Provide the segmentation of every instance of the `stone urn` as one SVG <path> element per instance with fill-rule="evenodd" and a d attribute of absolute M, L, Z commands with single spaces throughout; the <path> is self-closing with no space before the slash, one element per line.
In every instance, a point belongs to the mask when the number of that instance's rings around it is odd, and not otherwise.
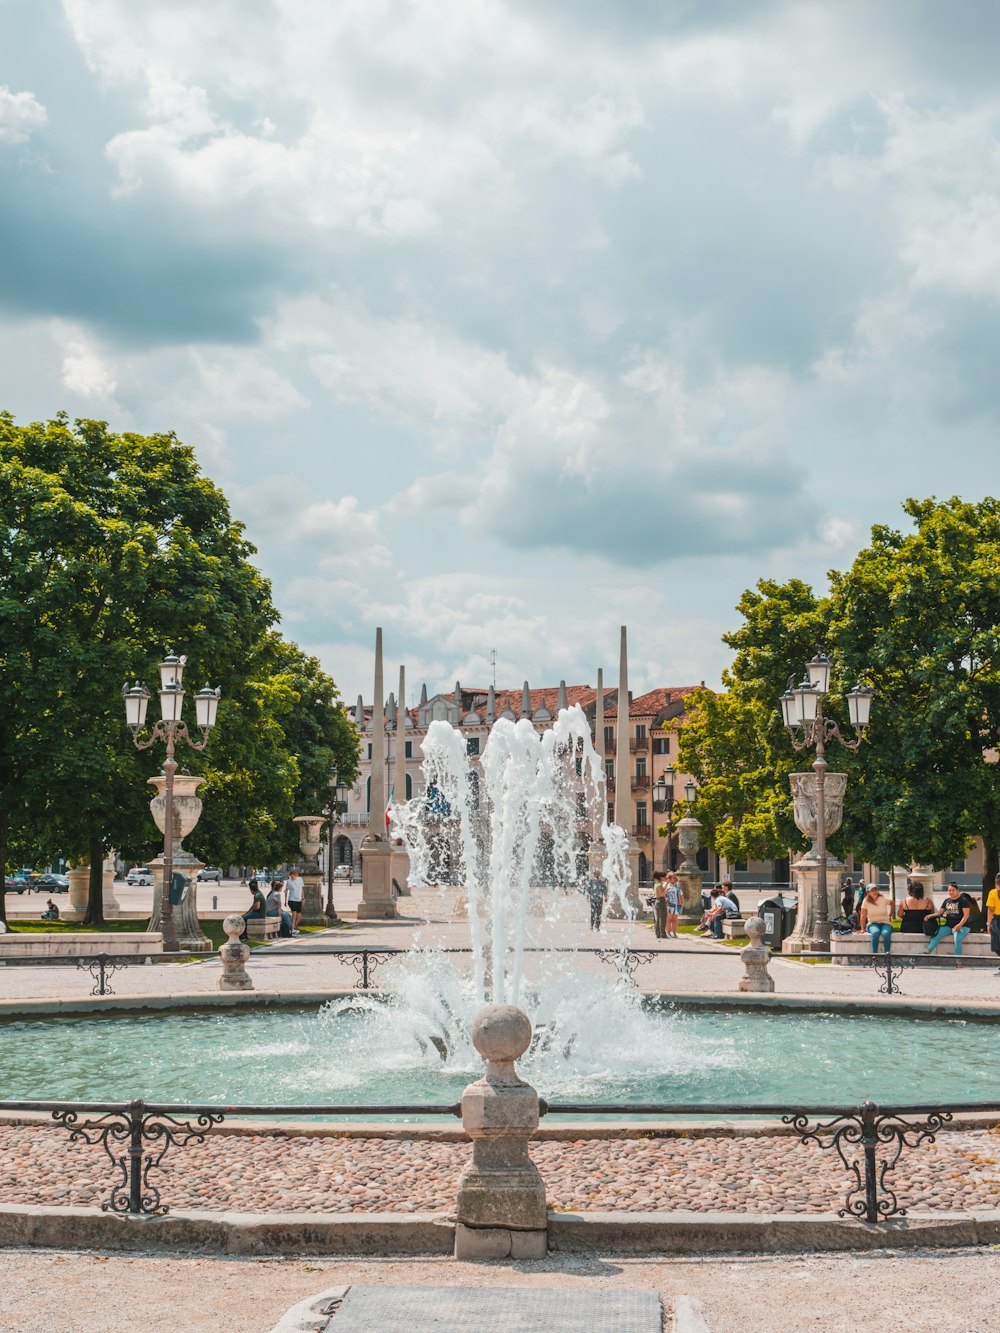
<path fill-rule="evenodd" d="M 316 816 L 299 816 L 292 820 L 298 827 L 300 847 L 304 861 L 315 863 L 318 857 L 321 844 L 321 830 L 326 822 L 325 818 Z"/>
<path fill-rule="evenodd" d="M 794 804 L 794 821 L 799 830 L 812 840 L 811 854 L 816 854 L 817 824 L 817 799 L 816 790 L 817 778 L 814 772 L 789 774 L 789 778 Z M 843 816 L 843 807 L 847 781 L 847 774 L 827 772 L 825 779 L 825 796 L 826 832 L 827 839 L 840 828 Z"/>
<path fill-rule="evenodd" d="M 687 872 L 694 872 L 699 870 L 696 859 L 701 843 L 701 834 L 702 824 L 692 816 L 688 816 L 676 823 L 679 849 L 684 858 L 681 869 Z"/>
<path fill-rule="evenodd" d="M 180 853 L 187 855 L 182 846 L 183 839 L 193 831 L 197 824 L 202 810 L 202 801 L 197 795 L 197 789 L 205 779 L 200 776 L 176 773 L 173 782 L 173 840 L 175 861 Z M 165 818 L 166 806 L 165 789 L 166 779 L 164 774 L 148 778 L 148 783 L 156 788 L 156 795 L 150 800 L 150 809 L 157 827 L 162 834 L 165 830 Z"/>

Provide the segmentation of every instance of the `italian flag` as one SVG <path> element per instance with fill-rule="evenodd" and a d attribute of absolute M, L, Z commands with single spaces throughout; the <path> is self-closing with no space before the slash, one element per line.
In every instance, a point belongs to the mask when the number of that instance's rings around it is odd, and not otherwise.
<path fill-rule="evenodd" d="M 389 798 L 387 804 L 385 814 L 385 822 L 386 828 L 388 831 L 390 824 L 390 814 L 394 800 L 394 783 L 390 790 Z"/>

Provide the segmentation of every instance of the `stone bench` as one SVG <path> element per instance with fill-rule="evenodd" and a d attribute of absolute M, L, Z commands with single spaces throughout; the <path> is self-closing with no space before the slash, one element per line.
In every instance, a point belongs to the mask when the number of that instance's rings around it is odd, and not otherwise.
<path fill-rule="evenodd" d="M 149 957 L 163 953 L 162 934 L 157 932 L 52 932 L 20 933 L 10 931 L 0 934 L 0 959 L 31 956 L 59 957 L 109 955 L 120 956 Z"/>
<path fill-rule="evenodd" d="M 723 921 L 722 926 L 723 938 L 747 938 L 746 923 L 746 918 L 730 918 Z"/>
<path fill-rule="evenodd" d="M 950 935 L 941 940 L 932 955 L 925 954 L 929 938 L 921 934 L 894 931 L 891 946 L 893 954 L 901 957 L 924 958 L 954 958 L 954 943 Z M 831 935 L 831 947 L 832 961 L 838 964 L 857 964 L 871 957 L 871 942 L 867 932 L 863 935 Z M 971 933 L 963 940 L 963 958 L 978 959 L 992 958 L 988 934 L 983 933 Z M 879 952 L 881 957 L 882 951 L 880 943 Z"/>
<path fill-rule="evenodd" d="M 260 918 L 252 918 L 246 921 L 247 935 L 249 939 L 260 940 L 268 940 L 280 937 L 281 921 L 280 916 Z"/>

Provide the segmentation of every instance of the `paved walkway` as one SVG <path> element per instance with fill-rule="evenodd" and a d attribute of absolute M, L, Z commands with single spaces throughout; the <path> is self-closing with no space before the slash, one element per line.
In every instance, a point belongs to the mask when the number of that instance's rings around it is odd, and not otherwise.
<path fill-rule="evenodd" d="M 813 1213 L 837 1211 L 851 1183 L 836 1154 L 789 1136 L 539 1141 L 530 1150 L 545 1181 L 549 1206 L 558 1211 Z M 200 1145 L 169 1150 L 155 1183 L 172 1209 L 276 1213 L 453 1212 L 457 1178 L 470 1158 L 468 1143 L 419 1140 L 286 1136 L 280 1133 L 233 1135 L 215 1133 Z M 115 1174 L 100 1146 L 68 1142 L 68 1131 L 49 1126 L 0 1124 L 0 1203 L 97 1206 L 108 1194 Z M 906 1151 L 888 1184 L 910 1210 L 991 1210 L 1000 1208 L 1000 1135 L 996 1131 L 942 1131 L 937 1143 Z"/>
<path fill-rule="evenodd" d="M 456 893 L 425 890 L 399 901 L 403 918 L 393 922 L 351 923 L 350 928 L 300 937 L 254 951 L 250 967 L 256 989 L 267 992 L 321 990 L 353 987 L 356 974 L 333 958 L 298 956 L 304 948 L 380 946 L 406 949 L 416 942 L 427 946 L 468 948 L 469 922 L 452 916 Z M 679 941 L 656 942 L 649 924 L 607 920 L 599 933 L 589 931 L 581 906 L 571 901 L 564 904 L 565 919 L 546 928 L 535 920 L 531 926 L 547 934 L 547 942 L 559 946 L 658 949 L 657 958 L 636 970 L 635 981 L 644 989 L 666 992 L 730 995 L 736 993 L 743 970 L 738 947 L 712 943 L 695 936 L 682 936 Z M 902 997 L 946 1002 L 956 1000 L 1000 1002 L 1000 981 L 991 965 L 957 968 L 949 961 L 942 965 L 906 970 L 899 980 Z M 818 996 L 874 997 L 880 982 L 868 968 L 814 964 L 776 958 L 770 964 L 778 993 Z M 215 991 L 220 966 L 214 955 L 200 962 L 129 967 L 117 973 L 111 982 L 117 996 Z M 67 966 L 0 966 L 0 1001 L 31 998 L 88 996 L 93 983 L 88 974 Z M 360 886 L 338 886 L 338 912 L 355 909 Z M 608 975 L 607 965 L 585 955 L 578 964 L 586 972 Z"/>
<path fill-rule="evenodd" d="M 528 1292 L 558 1288 L 578 1296 L 601 1291 L 641 1290 L 658 1294 L 665 1308 L 684 1319 L 677 1333 L 800 1333 L 815 1328 L 830 1333 L 995 1333 L 996 1293 L 1000 1285 L 1000 1252 L 979 1249 L 898 1254 L 885 1253 L 634 1259 L 625 1257 L 557 1255 L 532 1263 L 468 1263 L 450 1259 L 258 1258 L 47 1252 L 0 1250 L 0 1289 L 3 1293 L 0 1327 L 13 1333 L 128 1333 L 149 1327 L 174 1333 L 269 1333 L 292 1304 L 335 1286 L 385 1283 L 485 1290 L 515 1286 Z"/>

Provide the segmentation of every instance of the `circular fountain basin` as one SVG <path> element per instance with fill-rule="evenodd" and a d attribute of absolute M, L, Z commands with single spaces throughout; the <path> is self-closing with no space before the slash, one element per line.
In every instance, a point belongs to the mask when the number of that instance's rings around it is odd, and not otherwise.
<path fill-rule="evenodd" d="M 0 1100 L 123 1100 L 258 1105 L 357 1105 L 365 1119 L 380 1119 L 366 1105 L 457 1102 L 466 1083 L 482 1074 L 482 1064 L 469 1047 L 459 1051 L 418 1039 L 386 1003 L 354 1002 L 325 1007 L 212 1012 L 169 1011 L 12 1020 L 1 1025 Z M 558 1035 L 518 1063 L 520 1072 L 550 1101 L 684 1103 L 696 1114 L 699 1103 L 853 1104 L 869 1097 L 879 1102 L 926 1104 L 990 1100 L 1000 1079 L 1000 1053 L 993 1024 L 946 1017 L 927 1022 L 898 1016 L 688 1010 L 646 1011 L 636 1008 L 634 1028 L 561 1051 Z"/>

